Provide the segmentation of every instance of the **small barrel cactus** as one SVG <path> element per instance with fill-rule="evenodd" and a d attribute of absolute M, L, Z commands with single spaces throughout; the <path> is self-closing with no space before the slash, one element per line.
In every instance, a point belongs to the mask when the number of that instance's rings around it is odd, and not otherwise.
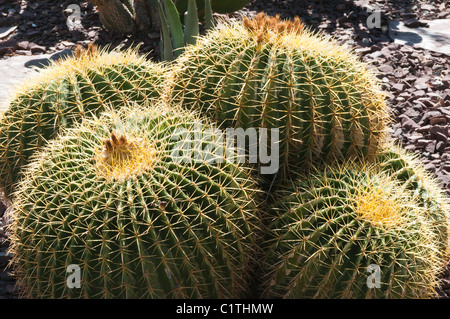
<path fill-rule="evenodd" d="M 185 114 L 166 107 L 108 113 L 99 119 L 86 119 L 81 126 L 67 130 L 65 135 L 50 142 L 28 167 L 16 193 L 11 229 L 14 270 L 24 296 L 34 298 L 224 298 L 239 297 L 245 292 L 247 268 L 252 258 L 253 233 L 257 228 L 257 218 L 254 183 L 247 168 L 224 157 L 217 161 L 201 160 L 191 155 L 201 151 L 205 157 L 220 154 L 212 151 L 224 147 L 207 137 L 198 144 L 192 143 L 191 134 L 208 133 L 194 114 Z M 80 285 L 70 288 L 67 269 L 80 268 Z M 183 150 L 183 157 L 178 157 L 179 149 Z"/>
<path fill-rule="evenodd" d="M 291 188 L 280 192 L 272 211 L 273 220 L 265 242 L 266 253 L 264 257 L 264 297 L 284 298 L 427 298 L 435 295 L 445 257 L 440 248 L 442 238 L 438 235 L 419 194 L 409 189 L 392 173 L 381 170 L 379 164 L 364 165 L 353 163 L 347 163 L 340 166 L 327 167 L 293 183 Z"/>
<path fill-rule="evenodd" d="M 73 58 L 68 58 L 56 62 L 43 70 L 28 82 L 18 89 L 11 101 L 7 110 L 2 116 L 0 123 L 0 184 L 10 193 L 20 176 L 21 167 L 28 162 L 31 155 L 49 140 L 57 136 L 63 127 L 69 127 L 85 117 L 96 114 L 104 110 L 106 106 L 121 105 L 129 101 L 142 102 L 148 102 L 160 96 L 165 75 L 165 68 L 158 64 L 148 61 L 143 57 L 139 57 L 135 51 L 114 52 L 98 51 L 95 46 L 90 45 L 87 50 L 77 49 Z"/>
<path fill-rule="evenodd" d="M 376 78 L 357 57 L 348 50 L 321 35 L 308 31 L 297 17 L 294 21 L 284 21 L 277 17 L 268 17 L 261 13 L 251 20 L 245 18 L 242 24 L 224 25 L 198 39 L 196 45 L 189 46 L 179 58 L 172 74 L 173 86 L 168 98 L 188 109 L 198 109 L 224 127 L 279 129 L 279 146 L 281 174 L 277 177 L 287 176 L 290 167 L 306 167 L 315 161 L 327 160 L 335 157 L 368 156 L 375 153 L 384 135 L 389 116 L 384 94 L 380 91 Z"/>

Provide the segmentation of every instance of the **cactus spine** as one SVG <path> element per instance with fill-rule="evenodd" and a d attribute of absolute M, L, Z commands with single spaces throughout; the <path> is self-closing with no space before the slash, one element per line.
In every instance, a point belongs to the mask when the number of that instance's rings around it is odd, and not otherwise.
<path fill-rule="evenodd" d="M 388 116 L 386 103 L 374 77 L 357 58 L 345 49 L 319 35 L 308 31 L 300 21 L 283 21 L 276 17 L 267 17 L 262 13 L 252 20 L 244 19 L 243 25 L 225 25 L 199 39 L 196 45 L 186 48 L 186 52 L 179 57 L 179 62 L 173 73 L 173 88 L 169 95 L 172 101 L 183 104 L 185 108 L 200 110 L 225 127 L 260 128 L 278 128 L 280 137 L 279 147 L 282 176 L 287 176 L 290 167 L 308 165 L 315 161 L 334 157 L 367 156 L 375 153 L 384 135 Z"/>
<path fill-rule="evenodd" d="M 46 146 L 29 167 L 16 192 L 14 221 L 11 227 L 13 235 L 12 248 L 16 273 L 25 296 L 36 298 L 221 298 L 240 297 L 245 291 L 247 266 L 252 257 L 253 232 L 256 224 L 254 184 L 247 169 L 226 159 L 213 163 L 191 159 L 180 161 L 172 156 L 176 147 L 193 145 L 187 140 L 171 140 L 181 130 L 194 134 L 201 123 L 190 114 L 180 113 L 163 107 L 144 111 L 129 111 L 116 115 L 109 113 L 99 120 L 86 119 L 82 126 L 67 131 L 65 135 Z M 68 289 L 66 285 L 66 269 L 69 264 L 80 265 L 82 281 L 80 289 Z M 211 141 L 202 143 L 202 150 L 207 151 L 221 146 Z M 198 150 L 195 145 L 184 149 L 189 154 Z"/>
<path fill-rule="evenodd" d="M 264 293 L 265 297 L 303 298 L 428 298 L 434 295 L 446 256 L 442 252 L 442 239 L 420 195 L 397 178 L 395 172 L 385 170 L 378 164 L 347 163 L 339 166 L 328 167 L 299 179 L 287 191 L 281 192 L 272 210 L 273 220 L 266 238 L 264 264 L 265 278 Z M 375 265 L 378 269 L 378 281 L 368 283 L 369 271 Z M 443 214 L 450 214 L 447 209 Z"/>
<path fill-rule="evenodd" d="M 165 75 L 163 67 L 145 60 L 144 56 L 139 58 L 133 50 L 119 53 L 111 52 L 97 51 L 93 45 L 86 50 L 77 50 L 76 57 L 57 62 L 41 72 L 36 77 L 19 89 L 9 105 L 8 109 L 0 121 L 0 177 L 2 186 L 6 187 L 8 194 L 13 190 L 15 182 L 20 178 L 20 168 L 28 162 L 31 155 L 49 140 L 57 136 L 61 128 L 71 126 L 85 117 L 97 114 L 106 108 L 132 101 L 144 103 L 160 96 Z"/>

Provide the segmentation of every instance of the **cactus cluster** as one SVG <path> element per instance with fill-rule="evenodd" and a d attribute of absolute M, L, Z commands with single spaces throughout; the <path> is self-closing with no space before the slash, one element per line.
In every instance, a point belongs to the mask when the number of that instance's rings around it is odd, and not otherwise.
<path fill-rule="evenodd" d="M 180 141 L 171 141 L 170 136 L 181 129 L 194 133 L 202 124 L 192 116 L 164 108 L 144 110 L 132 110 L 94 120 L 86 120 L 82 126 L 67 131 L 63 138 L 52 141 L 28 168 L 15 199 L 13 229 L 13 246 L 16 269 L 25 296 L 35 298 L 227 298 L 242 296 L 245 291 L 247 268 L 252 256 L 251 250 L 257 225 L 255 187 L 246 168 L 241 164 L 230 163 L 226 158 L 213 164 L 194 160 L 179 162 L 171 154 Z M 73 263 L 82 269 L 81 289 L 69 289 L 66 284 L 66 268 Z M 204 150 L 220 147 L 212 141 L 203 143 Z M 197 151 L 194 145 L 186 151 Z"/>
<path fill-rule="evenodd" d="M 384 140 L 389 122 L 389 111 L 376 79 L 351 52 L 319 34 L 309 31 L 300 20 L 286 21 L 260 13 L 251 20 L 244 18 L 242 23 L 224 24 L 186 48 L 173 64 L 154 64 L 130 51 L 119 53 L 97 52 L 93 47 L 51 67 L 16 95 L 0 122 L 0 178 L 9 191 L 14 190 L 10 224 L 12 262 L 23 296 L 34 298 L 239 298 L 243 297 L 284 298 L 427 298 L 433 296 L 444 265 L 450 256 L 449 231 L 450 204 L 437 183 L 412 156 Z M 279 154 L 279 174 L 269 176 L 270 184 L 255 173 L 257 167 L 241 161 L 241 152 L 217 135 L 217 128 L 262 129 L 279 129 Z M 76 264 L 81 270 L 81 284 L 75 288 L 67 286 L 67 269 Z M 175 7 L 166 6 L 168 15 L 172 20 Z M 132 2 L 115 0 L 130 10 Z"/>
<path fill-rule="evenodd" d="M 197 44 L 186 48 L 186 52 L 178 59 L 179 63 L 173 74 L 173 83 L 169 98 L 175 103 L 180 103 L 188 109 L 196 109 L 208 115 L 224 127 L 259 128 L 279 128 L 280 178 L 286 177 L 292 167 L 308 166 L 318 160 L 355 156 L 366 157 L 375 154 L 383 140 L 388 116 L 388 108 L 375 78 L 351 52 L 318 34 L 308 31 L 300 20 L 283 21 L 278 17 L 267 17 L 262 13 L 252 20 L 244 19 L 244 23 L 216 29 L 198 40 Z"/>
<path fill-rule="evenodd" d="M 78 47 L 74 57 L 66 58 L 55 62 L 39 73 L 36 77 L 19 88 L 10 103 L 9 107 L 0 120 L 0 183 L 9 193 L 14 189 L 14 185 L 20 177 L 22 166 L 28 163 L 30 156 L 49 140 L 57 137 L 63 127 L 69 127 L 85 118 L 103 111 L 108 107 L 114 107 L 131 101 L 147 103 L 161 95 L 165 76 L 165 71 L 163 66 L 152 62 L 146 61 L 144 57 L 139 57 L 135 51 L 114 52 L 100 51 L 91 45 L 85 50 Z"/>

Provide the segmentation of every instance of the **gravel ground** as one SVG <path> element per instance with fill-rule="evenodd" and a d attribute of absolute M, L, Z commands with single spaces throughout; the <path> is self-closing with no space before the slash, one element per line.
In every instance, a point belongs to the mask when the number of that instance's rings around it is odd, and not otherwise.
<path fill-rule="evenodd" d="M 436 175 L 450 196 L 450 55 L 394 43 L 389 37 L 387 26 L 390 20 L 399 20 L 412 27 L 423 25 L 423 20 L 450 19 L 450 0 L 357 0 L 353 1 L 339 0 L 255 0 L 242 11 L 247 15 L 252 15 L 262 10 L 270 15 L 279 14 L 283 17 L 300 16 L 312 29 L 321 30 L 331 35 L 341 43 L 352 47 L 362 60 L 367 62 L 379 72 L 379 76 L 388 95 L 388 102 L 392 108 L 394 122 L 391 128 L 392 138 L 397 140 L 407 149 L 416 153 L 427 169 Z M 140 44 L 140 52 L 147 53 L 155 60 L 159 59 L 159 32 L 151 31 L 145 34 L 124 36 L 103 30 L 94 7 L 89 3 L 80 1 L 83 28 L 77 31 L 69 31 L 66 25 L 66 17 L 61 13 L 72 1 L 49 0 L 36 2 L 0 0 L 0 27 L 17 26 L 16 34 L 12 40 L 7 37 L 0 39 L 0 59 L 6 59 L 13 55 L 36 55 L 71 48 L 78 44 L 87 45 L 91 40 L 100 45 L 121 46 L 125 47 Z M 14 298 L 14 282 L 4 271 L 0 273 L 0 298 Z M 381 8 L 381 28 L 368 28 L 366 22 L 369 15 L 367 5 Z M 450 266 L 442 280 L 443 284 L 439 292 L 441 298 L 450 298 Z M 4 265 L 5 258 L 2 254 L 6 246 L 4 230 L 0 224 L 0 271 Z M 0 219 L 5 207 L 0 205 Z"/>

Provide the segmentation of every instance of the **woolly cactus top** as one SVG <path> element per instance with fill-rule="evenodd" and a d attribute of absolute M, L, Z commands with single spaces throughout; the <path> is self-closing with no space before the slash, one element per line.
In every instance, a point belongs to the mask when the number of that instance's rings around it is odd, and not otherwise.
<path fill-rule="evenodd" d="M 155 160 L 157 154 L 156 149 L 145 140 L 144 139 L 128 138 L 123 134 L 118 137 L 112 132 L 109 139 L 105 139 L 103 147 L 97 156 L 98 173 L 104 176 L 108 179 L 123 179 L 141 173 L 145 170 L 151 168 L 152 164 Z"/>

